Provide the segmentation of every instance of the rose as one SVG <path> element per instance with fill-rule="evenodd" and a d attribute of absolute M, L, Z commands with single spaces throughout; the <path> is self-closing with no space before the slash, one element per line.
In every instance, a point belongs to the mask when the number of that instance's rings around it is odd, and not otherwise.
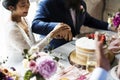
<path fill-rule="evenodd" d="M 38 71 L 38 67 L 35 61 L 33 60 L 31 60 L 29 65 L 30 69 L 33 73 L 37 73 Z"/>
<path fill-rule="evenodd" d="M 39 74 L 41 74 L 45 79 L 48 78 L 49 78 L 56 72 L 57 68 L 56 62 L 49 56 L 44 56 L 42 57 L 37 60 L 38 66 L 38 70 Z"/>

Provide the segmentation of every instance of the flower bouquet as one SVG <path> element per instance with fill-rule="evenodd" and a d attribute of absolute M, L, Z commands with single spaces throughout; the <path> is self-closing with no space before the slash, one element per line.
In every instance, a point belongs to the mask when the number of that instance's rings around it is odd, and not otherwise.
<path fill-rule="evenodd" d="M 120 11 L 118 12 L 116 12 L 116 13 L 112 15 L 113 14 L 107 14 L 111 17 L 108 18 L 108 23 L 112 24 L 114 27 L 118 28 L 120 24 Z"/>
<path fill-rule="evenodd" d="M 25 74 L 24 76 L 24 80 L 30 80 L 32 78 L 36 78 L 36 80 L 44 80 L 48 79 L 53 75 L 54 75 L 57 69 L 56 61 L 50 56 L 44 52 L 39 52 L 35 53 L 32 55 L 25 54 L 24 57 L 25 55 L 24 59 L 25 58 L 23 62 L 24 62 L 24 67 L 25 65 L 28 69 Z"/>
<path fill-rule="evenodd" d="M 117 27 L 120 25 L 120 12 L 117 12 L 113 18 L 113 24 L 116 28 Z"/>

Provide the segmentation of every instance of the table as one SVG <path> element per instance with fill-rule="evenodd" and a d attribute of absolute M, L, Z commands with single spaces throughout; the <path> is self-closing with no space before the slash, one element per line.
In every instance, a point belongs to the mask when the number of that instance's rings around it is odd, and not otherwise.
<path fill-rule="evenodd" d="M 71 66 L 71 65 L 68 59 L 69 54 L 74 50 L 75 50 L 75 40 L 71 41 L 53 50 L 52 51 L 53 54 L 51 54 L 60 58 L 59 62 L 62 63 L 65 68 L 69 66 Z M 97 32 L 106 33 L 109 35 L 107 36 L 112 36 L 116 34 L 115 32 L 109 31 L 100 30 Z M 85 34 L 81 34 L 81 35 L 78 36 L 81 37 Z"/>
<path fill-rule="evenodd" d="M 74 40 L 67 43 L 53 50 L 52 51 L 53 55 L 58 57 L 62 57 L 62 59 L 60 59 L 60 62 L 65 63 L 63 64 L 67 64 L 64 66 L 68 66 L 72 64 L 69 63 L 68 57 L 70 53 L 74 50 L 75 50 L 75 40 L 78 38 L 85 36 L 85 34 L 89 34 L 88 33 L 84 33 L 79 35 L 78 36 L 78 37 L 74 39 Z M 103 34 L 106 33 L 108 37 L 109 36 L 116 36 L 117 33 L 115 32 L 103 30 L 99 30 L 97 31 Z M 90 33 L 91 33 L 91 32 L 90 31 Z M 93 32 L 92 31 L 92 33 L 93 33 Z"/>
<path fill-rule="evenodd" d="M 63 68 L 60 72 L 64 70 L 67 70 L 68 69 L 72 67 L 72 66 L 69 61 L 68 57 L 70 53 L 74 50 L 75 50 L 75 40 L 74 40 L 72 41 L 71 41 L 53 50 L 52 51 L 52 55 L 55 56 L 59 57 L 60 59 L 58 63 L 61 63 L 64 68 L 64 69 Z M 63 77 L 68 78 L 70 80 L 76 80 L 76 78 L 78 78 L 79 75 L 83 75 L 90 76 L 90 74 L 87 74 L 89 73 L 85 70 L 82 70 L 82 68 L 80 69 L 81 68 L 76 69 L 74 66 L 74 68 L 69 71 L 71 72 L 69 72 L 63 76 L 60 77 Z M 56 78 L 57 74 L 56 74 L 52 77 L 53 78 L 49 80 L 55 80 L 53 79 L 58 80 L 59 77 Z M 75 75 L 76 77 L 74 77 Z M 89 80 L 88 78 L 87 80 Z M 71 73 L 73 74 L 70 74 Z"/>
<path fill-rule="evenodd" d="M 67 67 L 71 65 L 69 62 L 68 57 L 71 51 L 72 52 L 75 48 L 75 40 L 71 41 L 53 50 L 52 51 L 53 54 L 51 54 L 60 58 L 60 62 L 64 64 L 67 64 L 63 66 Z"/>

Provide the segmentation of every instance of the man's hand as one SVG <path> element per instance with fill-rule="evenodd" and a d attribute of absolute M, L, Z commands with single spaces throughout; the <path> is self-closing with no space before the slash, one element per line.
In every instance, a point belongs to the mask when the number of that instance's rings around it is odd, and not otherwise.
<path fill-rule="evenodd" d="M 109 30 L 116 32 L 117 32 L 117 28 L 112 25 L 114 24 L 111 24 Z"/>
<path fill-rule="evenodd" d="M 109 69 L 110 71 L 110 65 L 109 61 L 105 56 L 103 50 L 103 43 L 100 41 L 99 41 L 98 37 L 99 39 L 98 35 L 100 34 L 96 32 L 95 34 L 96 48 L 95 52 L 96 52 L 97 63 L 97 67 L 100 67 L 108 71 Z"/>
<path fill-rule="evenodd" d="M 73 38 L 71 31 L 71 29 L 69 25 L 63 23 L 59 23 L 59 24 L 55 26 L 55 27 L 50 33 L 52 38 L 60 39 L 64 39 L 68 41 L 72 40 L 72 36 Z"/>

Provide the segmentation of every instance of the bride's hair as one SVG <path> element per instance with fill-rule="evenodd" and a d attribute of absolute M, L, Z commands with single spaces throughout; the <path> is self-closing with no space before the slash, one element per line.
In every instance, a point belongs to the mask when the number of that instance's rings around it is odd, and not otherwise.
<path fill-rule="evenodd" d="M 9 10 L 9 6 L 14 6 L 12 7 L 16 8 L 16 6 L 19 0 L 3 0 L 2 4 L 4 8 L 7 8 L 5 9 Z"/>

